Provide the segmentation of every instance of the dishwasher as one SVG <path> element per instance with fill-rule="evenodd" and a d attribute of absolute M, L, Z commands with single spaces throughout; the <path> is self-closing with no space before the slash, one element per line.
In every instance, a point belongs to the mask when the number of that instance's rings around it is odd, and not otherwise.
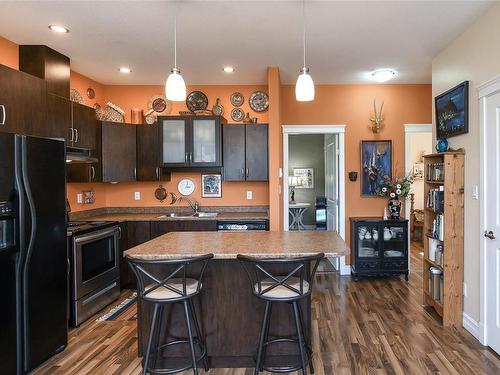
<path fill-rule="evenodd" d="M 230 221 L 217 221 L 217 231 L 224 232 L 232 232 L 253 231 L 268 231 L 268 220 L 232 220 Z"/>

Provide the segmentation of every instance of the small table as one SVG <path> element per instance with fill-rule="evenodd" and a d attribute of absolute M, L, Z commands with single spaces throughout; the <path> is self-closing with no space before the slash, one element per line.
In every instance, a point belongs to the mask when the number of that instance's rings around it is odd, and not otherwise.
<path fill-rule="evenodd" d="M 307 228 L 305 226 L 303 223 L 303 216 L 306 211 L 307 211 L 311 204 L 309 203 L 289 203 L 289 212 L 292 218 L 292 220 L 289 226 L 290 231 L 291 230 L 295 229 L 299 231 Z"/>

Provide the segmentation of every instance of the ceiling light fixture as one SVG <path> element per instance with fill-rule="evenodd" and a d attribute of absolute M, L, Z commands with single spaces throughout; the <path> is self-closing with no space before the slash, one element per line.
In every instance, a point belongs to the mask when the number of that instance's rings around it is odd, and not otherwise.
<path fill-rule="evenodd" d="M 396 72 L 390 69 L 380 69 L 375 71 L 371 74 L 373 78 L 376 82 L 381 83 L 388 81 L 396 76 Z"/>
<path fill-rule="evenodd" d="M 48 28 L 52 31 L 58 33 L 69 33 L 69 29 L 63 26 L 57 25 L 50 25 Z"/>
<path fill-rule="evenodd" d="M 306 31 L 305 8 L 305 0 L 303 0 L 302 8 L 303 26 L 303 66 L 301 70 L 301 73 L 298 77 L 295 88 L 295 92 L 296 100 L 301 102 L 310 101 L 314 100 L 315 96 L 315 90 L 314 83 L 309 73 L 309 69 L 306 65 Z"/>
<path fill-rule="evenodd" d="M 223 71 L 226 73 L 232 73 L 236 70 L 234 68 L 230 66 L 227 66 L 223 68 Z"/>
<path fill-rule="evenodd" d="M 177 66 L 177 29 L 176 16 L 174 22 L 174 66 L 171 71 L 171 73 L 168 77 L 165 86 L 166 99 L 173 101 L 186 101 L 186 85 L 180 71 Z"/>
<path fill-rule="evenodd" d="M 131 73 L 131 69 L 127 67 L 121 67 L 118 69 L 120 73 L 127 74 Z"/>

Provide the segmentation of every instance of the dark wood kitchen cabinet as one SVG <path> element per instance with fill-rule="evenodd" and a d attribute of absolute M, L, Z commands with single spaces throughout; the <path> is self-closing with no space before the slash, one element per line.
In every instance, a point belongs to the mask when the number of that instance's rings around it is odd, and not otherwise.
<path fill-rule="evenodd" d="M 26 73 L 20 72 L 0 64 L 0 132 L 7 132 L 38 136 L 51 136 L 45 125 L 46 119 L 46 82 L 43 80 Z"/>
<path fill-rule="evenodd" d="M 120 224 L 120 231 L 121 236 L 119 241 L 120 253 L 120 279 L 121 289 L 130 288 L 135 288 L 136 278 L 129 266 L 127 261 L 123 254 L 127 249 L 137 246 L 150 240 L 150 221 L 130 221 L 121 223 Z"/>
<path fill-rule="evenodd" d="M 164 173 L 164 171 L 160 164 L 160 152 L 159 129 L 158 124 L 156 123 L 150 125 L 145 124 L 136 126 L 137 158 L 137 181 L 170 181 L 170 173 Z"/>
<path fill-rule="evenodd" d="M 99 160 L 98 166 L 96 169 L 96 174 L 95 181 L 110 182 L 115 182 L 136 181 L 136 126 L 131 124 L 108 122 L 98 122 L 97 139 L 97 156 Z"/>
<path fill-rule="evenodd" d="M 69 99 L 70 95 L 70 59 L 66 56 L 44 45 L 21 45 L 19 48 L 19 70 L 39 78 L 45 81 L 47 85 L 47 92 Z"/>
<path fill-rule="evenodd" d="M 46 124 L 47 130 L 51 135 L 53 137 L 66 139 L 67 144 L 70 144 L 72 135 L 71 130 L 72 119 L 71 112 L 72 108 L 71 103 L 68 99 L 51 93 L 47 93 L 47 117 Z"/>
<path fill-rule="evenodd" d="M 221 126 L 227 122 L 222 116 L 160 116 L 158 119 L 160 140 L 160 153 L 161 157 L 160 162 L 163 167 L 169 170 L 195 169 L 200 170 L 207 168 L 218 168 L 222 167 L 222 132 Z"/>
<path fill-rule="evenodd" d="M 223 126 L 223 149 L 224 171 L 224 180 L 229 181 L 268 181 L 268 124 L 229 124 Z"/>
<path fill-rule="evenodd" d="M 71 118 L 72 116 L 71 129 L 72 134 L 68 146 L 72 146 L 78 148 L 89 149 L 93 150 L 96 149 L 96 130 L 98 121 L 97 120 L 95 110 L 92 108 L 75 102 L 71 102 L 72 110 Z"/>
<path fill-rule="evenodd" d="M 217 222 L 213 220 L 175 220 L 170 221 L 151 221 L 151 239 L 158 237 L 162 235 L 170 232 L 193 231 L 217 231 Z"/>

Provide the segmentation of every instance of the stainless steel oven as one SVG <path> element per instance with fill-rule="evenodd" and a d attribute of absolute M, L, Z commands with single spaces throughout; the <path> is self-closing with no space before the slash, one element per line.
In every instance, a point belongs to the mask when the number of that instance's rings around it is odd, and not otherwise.
<path fill-rule="evenodd" d="M 94 314 L 118 298 L 120 291 L 119 274 L 119 228 L 117 225 L 80 234 L 76 233 L 72 238 L 72 291 L 71 324 L 77 326 Z"/>

